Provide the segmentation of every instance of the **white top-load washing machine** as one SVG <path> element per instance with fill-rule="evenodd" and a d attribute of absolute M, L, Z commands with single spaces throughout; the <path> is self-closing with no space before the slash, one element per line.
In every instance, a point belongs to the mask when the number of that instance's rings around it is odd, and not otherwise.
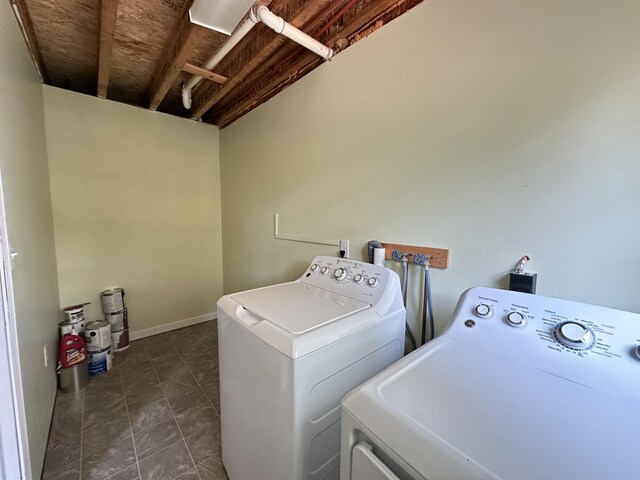
<path fill-rule="evenodd" d="M 402 357 L 404 350 L 404 333 L 405 313 L 397 274 L 383 267 L 335 257 L 316 257 L 304 274 L 296 281 L 225 296 L 218 303 L 218 317 L 221 405 L 222 459 L 230 480 L 314 480 L 339 479 L 340 429 L 340 402 L 347 393 Z"/>
<path fill-rule="evenodd" d="M 510 480 L 626 480 L 640 478 L 640 315 L 552 298 L 487 288 L 472 288 L 461 296 L 451 323 L 442 335 L 406 357 L 348 395 L 343 402 L 342 480 L 424 479 L 435 480 L 497 479 Z"/>

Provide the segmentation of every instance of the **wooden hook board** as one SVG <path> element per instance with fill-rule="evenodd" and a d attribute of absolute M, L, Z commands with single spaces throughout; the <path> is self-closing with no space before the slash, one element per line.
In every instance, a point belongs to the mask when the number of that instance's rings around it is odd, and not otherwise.
<path fill-rule="evenodd" d="M 445 269 L 449 268 L 450 254 L 450 250 L 448 249 L 437 248 L 388 243 L 381 243 L 385 249 L 385 260 L 389 261 L 393 261 L 392 256 L 392 252 L 396 250 L 409 254 L 422 254 L 430 258 L 430 267 Z M 412 257 L 409 258 L 409 264 L 413 263 Z"/>

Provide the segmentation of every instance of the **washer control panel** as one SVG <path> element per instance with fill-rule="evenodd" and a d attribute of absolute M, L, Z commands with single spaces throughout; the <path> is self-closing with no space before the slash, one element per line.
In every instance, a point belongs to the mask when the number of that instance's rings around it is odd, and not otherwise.
<path fill-rule="evenodd" d="M 442 334 L 509 358 L 515 363 L 532 364 L 537 368 L 588 386 L 607 385 L 607 388 L 629 389 L 632 383 L 640 396 L 640 315 L 622 311 L 560 299 L 490 288 L 475 287 L 467 291 L 461 296 L 452 320 Z"/>
<path fill-rule="evenodd" d="M 312 262 L 299 281 L 312 285 L 346 296 L 375 305 L 381 300 L 388 289 L 396 287 L 395 282 L 399 283 L 398 275 L 387 268 L 353 260 L 324 256 L 317 256 Z"/>

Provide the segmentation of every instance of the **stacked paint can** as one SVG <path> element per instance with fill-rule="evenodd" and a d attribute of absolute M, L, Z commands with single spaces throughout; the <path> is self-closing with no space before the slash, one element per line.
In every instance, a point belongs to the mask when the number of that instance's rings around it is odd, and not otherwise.
<path fill-rule="evenodd" d="M 89 375 L 95 375 L 107 372 L 112 368 L 113 352 L 111 341 L 111 329 L 109 323 L 103 320 L 96 320 L 86 324 L 84 334 L 87 350 L 89 365 Z"/>
<path fill-rule="evenodd" d="M 84 306 L 89 304 L 88 301 L 87 303 L 65 307 L 63 310 L 65 316 L 65 320 L 59 324 L 60 332 L 61 337 L 72 332 L 74 329 L 76 334 L 81 335 L 83 334 L 85 326 L 84 310 Z"/>
<path fill-rule="evenodd" d="M 125 291 L 121 288 L 114 288 L 102 292 L 101 295 L 102 308 L 105 315 L 105 319 L 110 326 L 112 347 L 115 352 L 120 352 L 129 348 L 129 336 L 128 311 L 125 301 Z"/>

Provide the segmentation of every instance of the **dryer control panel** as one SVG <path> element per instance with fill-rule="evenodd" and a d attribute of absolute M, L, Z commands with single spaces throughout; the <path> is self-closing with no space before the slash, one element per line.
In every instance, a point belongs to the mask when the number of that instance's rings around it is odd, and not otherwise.
<path fill-rule="evenodd" d="M 622 311 L 560 299 L 490 288 L 475 287 L 466 291 L 460 298 L 453 317 L 443 335 L 483 349 L 504 357 L 510 362 L 531 365 L 563 378 L 594 388 L 605 388 L 618 390 L 622 393 L 640 396 L 640 315 Z M 630 382 L 633 377 L 638 381 Z"/>
<path fill-rule="evenodd" d="M 379 306 L 379 311 L 388 311 L 392 304 L 400 301 L 400 308 L 402 304 L 399 279 L 396 273 L 384 267 L 354 260 L 325 256 L 317 256 L 298 281 L 321 288 L 332 292 L 368 303 L 375 308 Z"/>

